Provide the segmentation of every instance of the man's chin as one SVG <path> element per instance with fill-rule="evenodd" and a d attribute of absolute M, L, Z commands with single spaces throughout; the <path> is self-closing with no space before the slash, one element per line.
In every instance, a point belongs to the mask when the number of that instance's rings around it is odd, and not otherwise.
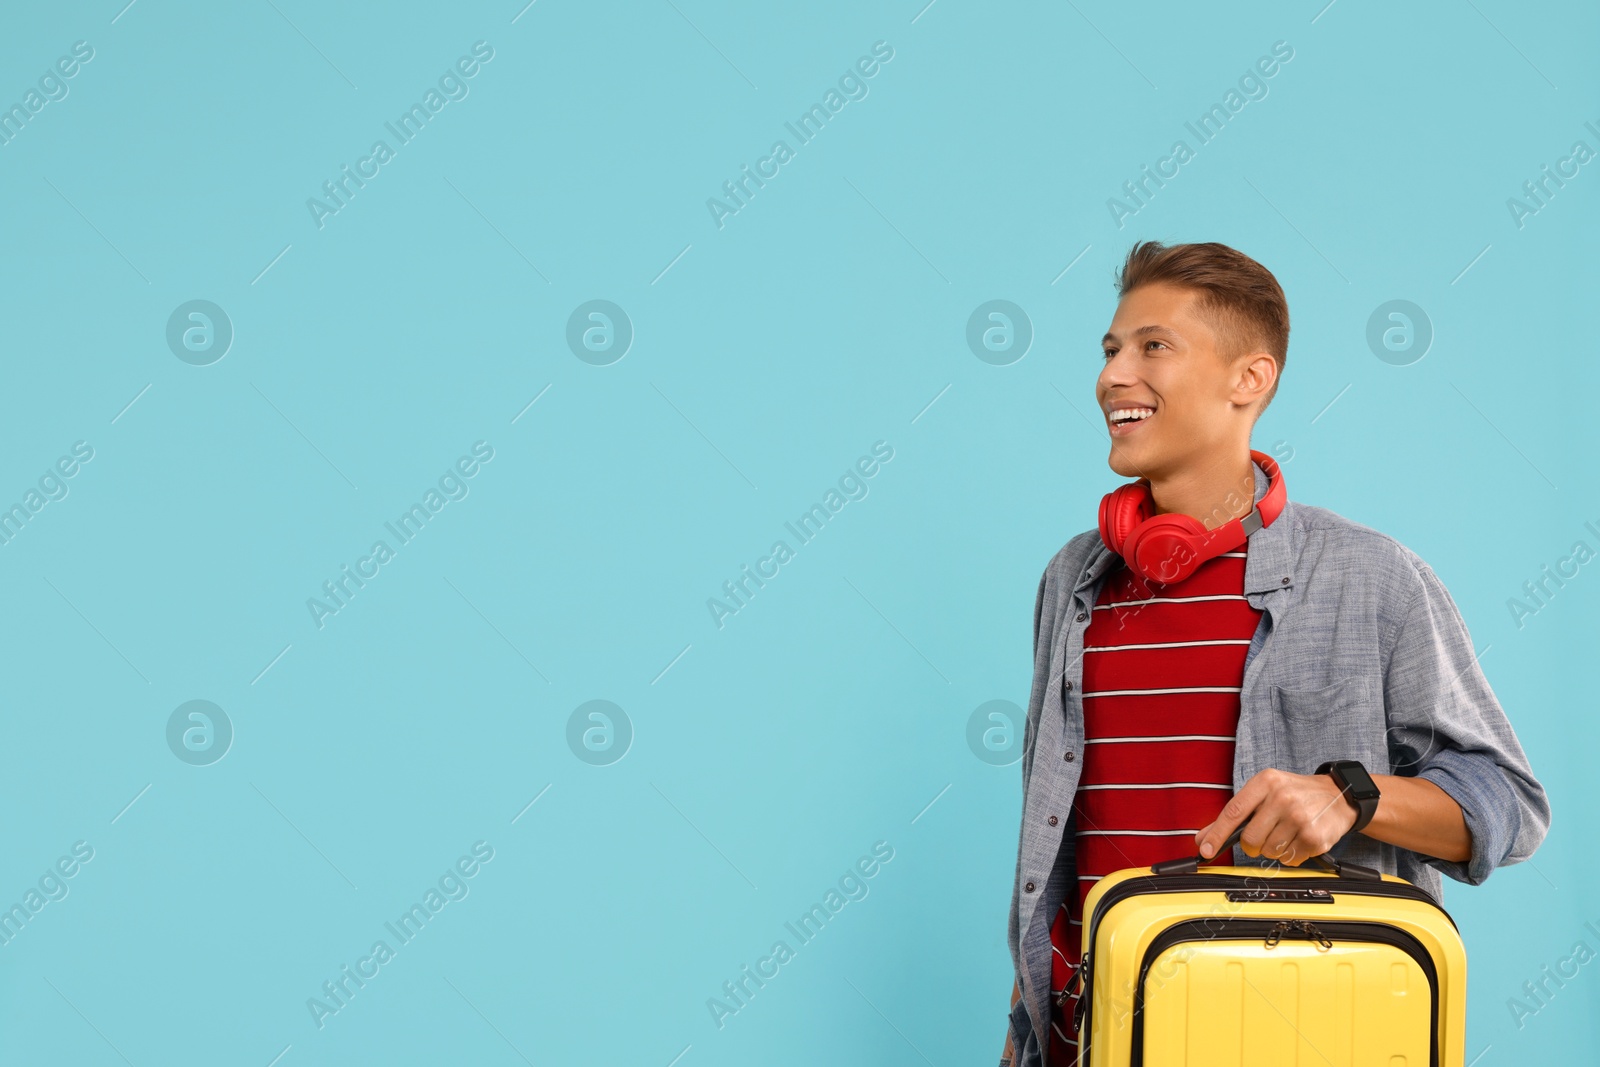
<path fill-rule="evenodd" d="M 1120 446 L 1116 446 L 1111 449 L 1108 459 L 1108 464 L 1115 473 L 1126 478 L 1138 478 L 1144 476 L 1144 470 L 1148 468 L 1149 464 L 1136 462 L 1128 449 Z"/>

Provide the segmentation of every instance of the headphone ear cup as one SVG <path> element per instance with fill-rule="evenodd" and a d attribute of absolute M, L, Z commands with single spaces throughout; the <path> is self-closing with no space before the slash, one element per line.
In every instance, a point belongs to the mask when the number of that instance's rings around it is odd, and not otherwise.
<path fill-rule="evenodd" d="M 1125 561 L 1148 581 L 1170 583 L 1185 580 L 1204 562 L 1198 548 L 1206 534 L 1205 527 L 1192 517 L 1184 514 L 1169 514 L 1154 517 L 1142 524 L 1126 546 Z"/>
<path fill-rule="evenodd" d="M 1124 544 L 1132 532 L 1150 517 L 1151 501 L 1146 483 L 1142 480 L 1125 484 L 1102 497 L 1099 514 L 1099 523 L 1102 539 L 1108 549 L 1126 558 L 1128 554 L 1123 551 Z"/>

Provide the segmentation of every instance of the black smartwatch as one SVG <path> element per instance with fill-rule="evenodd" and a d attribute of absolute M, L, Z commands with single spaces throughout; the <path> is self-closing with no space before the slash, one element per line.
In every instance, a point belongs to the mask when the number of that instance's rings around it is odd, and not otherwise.
<path fill-rule="evenodd" d="M 1338 759 L 1326 761 L 1316 768 L 1315 774 L 1328 773 L 1339 786 L 1344 796 L 1358 808 L 1358 817 L 1349 832 L 1358 832 L 1370 822 L 1376 811 L 1381 792 L 1362 764 L 1357 760 Z"/>

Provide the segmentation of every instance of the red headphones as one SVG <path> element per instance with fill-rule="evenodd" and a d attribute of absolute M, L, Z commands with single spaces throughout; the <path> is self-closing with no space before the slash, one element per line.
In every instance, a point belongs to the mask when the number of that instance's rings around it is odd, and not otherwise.
<path fill-rule="evenodd" d="M 1274 522 L 1286 503 L 1286 490 L 1280 467 L 1270 456 L 1252 449 L 1249 455 L 1269 477 L 1269 489 L 1247 515 L 1232 520 L 1210 531 L 1196 518 L 1180 513 L 1154 515 L 1148 478 L 1125 484 L 1103 497 L 1099 510 L 1099 528 L 1104 545 L 1123 558 L 1128 567 L 1149 581 L 1168 583 L 1185 580 L 1203 563 L 1244 543 L 1250 534 Z"/>

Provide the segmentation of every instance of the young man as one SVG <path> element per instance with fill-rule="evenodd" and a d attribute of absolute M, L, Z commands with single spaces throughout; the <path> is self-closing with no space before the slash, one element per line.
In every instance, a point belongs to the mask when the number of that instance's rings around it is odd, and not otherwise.
<path fill-rule="evenodd" d="M 1408 879 L 1440 899 L 1441 873 L 1476 886 L 1498 866 L 1529 859 L 1549 829 L 1549 803 L 1481 670 L 1457 606 L 1428 564 L 1395 539 L 1328 510 L 1287 500 L 1278 464 L 1250 447 L 1251 427 L 1275 394 L 1286 356 L 1290 320 L 1281 287 L 1261 264 L 1222 244 L 1135 245 L 1122 268 L 1117 312 L 1105 337 L 1096 397 L 1110 435 L 1109 465 L 1118 476 L 1141 479 L 1102 504 L 1100 527 L 1073 537 L 1050 561 L 1039 584 L 1034 615 L 1034 675 L 1024 739 L 1022 821 L 1008 933 L 1016 980 L 1003 1063 L 1032 1067 L 1076 1063 L 1074 967 L 1079 963 L 1084 900 L 1097 879 L 1112 871 L 1200 854 L 1205 865 L 1297 865 L 1322 852 Z M 1364 769 L 1381 796 L 1361 798 Z M 1235 828 L 1243 828 L 1235 848 L 1216 852 Z"/>

